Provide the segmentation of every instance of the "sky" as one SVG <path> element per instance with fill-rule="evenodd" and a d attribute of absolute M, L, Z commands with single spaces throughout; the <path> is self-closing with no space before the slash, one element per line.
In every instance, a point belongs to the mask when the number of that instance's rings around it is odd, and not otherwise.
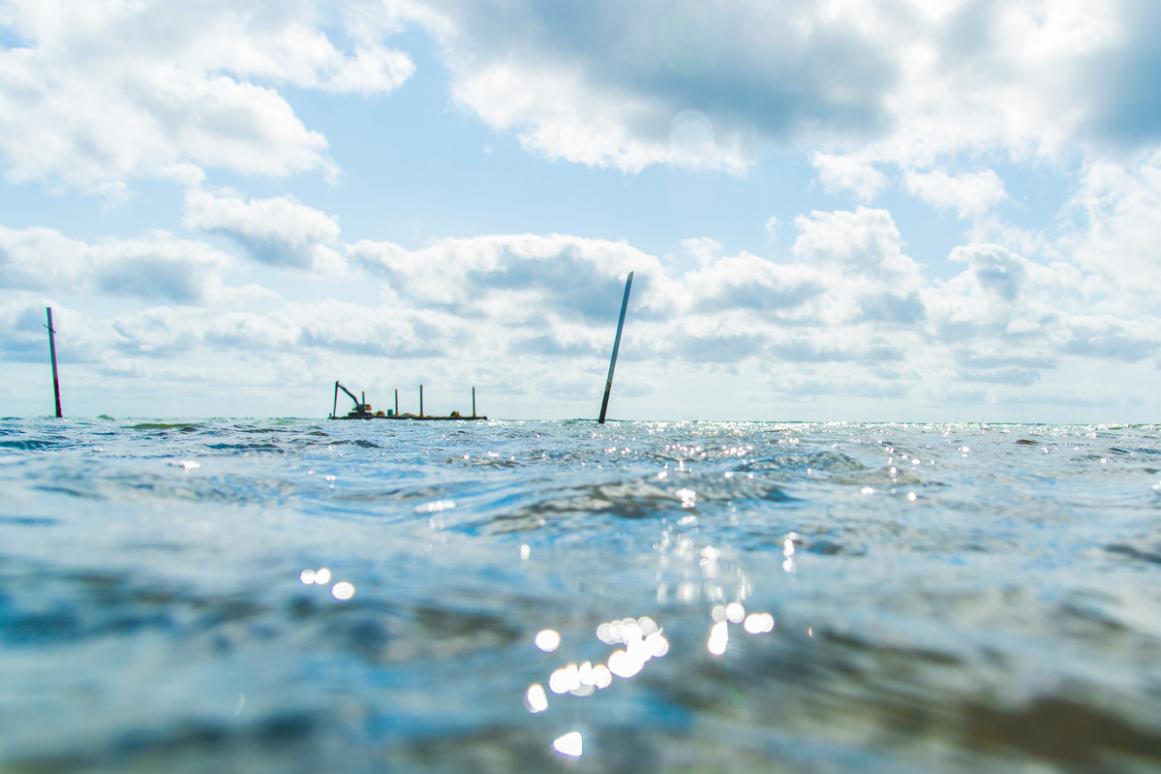
<path fill-rule="evenodd" d="M 1161 254 L 1161 48 L 1161 6 L 1151 0 L 654 0 L 560 3 L 547 0 L 195 0 L 0 0 L 0 416 L 46 416 L 53 408 L 44 307 L 53 306 L 66 416 L 327 416 L 336 378 L 384 409 L 398 387 L 402 411 L 417 410 L 420 383 L 429 414 L 469 409 L 473 385 L 483 414 L 511 419 L 590 417 L 598 412 L 626 273 L 636 272 L 609 413 L 612 418 L 893 421 L 1149 422 L 1161 418 Z"/>

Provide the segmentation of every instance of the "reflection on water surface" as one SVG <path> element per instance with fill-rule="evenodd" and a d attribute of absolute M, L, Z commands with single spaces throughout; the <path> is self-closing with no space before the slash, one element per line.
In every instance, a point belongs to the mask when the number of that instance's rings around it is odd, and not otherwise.
<path fill-rule="evenodd" d="M 1161 762 L 1161 434 L 1157 427 L 695 423 L 490 422 L 468 427 L 299 421 L 110 422 L 2 420 L 0 441 L 0 770 L 272 770 L 793 770 L 1058 767 L 1147 769 Z"/>

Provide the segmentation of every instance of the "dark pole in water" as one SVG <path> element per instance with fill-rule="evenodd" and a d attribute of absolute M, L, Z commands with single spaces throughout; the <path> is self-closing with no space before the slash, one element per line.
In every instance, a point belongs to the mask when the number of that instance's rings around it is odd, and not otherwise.
<path fill-rule="evenodd" d="M 419 387 L 419 416 L 422 418 L 424 415 L 423 400 L 423 386 L 422 383 Z"/>
<path fill-rule="evenodd" d="M 49 333 L 50 353 L 52 369 L 55 404 L 55 416 L 59 418 L 63 417 L 61 404 L 55 343 L 55 330 L 53 326 L 52 313 L 51 307 L 46 307 L 47 321 L 47 326 Z"/>
<path fill-rule="evenodd" d="M 331 415 L 332 419 L 336 416 L 337 412 L 337 397 L 339 389 L 339 383 L 336 379 L 334 390 L 334 394 L 333 407 Z"/>
<path fill-rule="evenodd" d="M 476 389 L 473 385 L 472 390 L 472 416 L 474 419 L 477 415 L 476 410 Z"/>
<path fill-rule="evenodd" d="M 397 416 L 399 415 L 399 407 L 398 390 L 397 387 L 394 391 L 394 415 Z"/>
<path fill-rule="evenodd" d="M 630 293 L 634 273 L 630 272 L 627 277 L 610 363 L 606 384 L 598 421 L 601 424 L 605 423 L 606 415 L 613 379 L 615 366 L 618 354 Z"/>
<path fill-rule="evenodd" d="M 365 397 L 365 391 L 361 391 L 361 401 L 359 410 L 361 414 L 365 409 L 366 402 Z"/>

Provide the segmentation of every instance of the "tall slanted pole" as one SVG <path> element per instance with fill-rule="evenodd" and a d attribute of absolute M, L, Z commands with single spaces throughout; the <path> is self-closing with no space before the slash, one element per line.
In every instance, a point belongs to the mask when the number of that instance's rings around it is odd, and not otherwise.
<path fill-rule="evenodd" d="M 474 386 L 471 388 L 472 396 L 472 416 L 474 419 L 477 415 L 476 410 L 476 389 Z"/>
<path fill-rule="evenodd" d="M 53 324 L 51 307 L 46 307 L 47 323 L 47 327 L 49 334 L 50 353 L 52 369 L 55 404 L 55 416 L 59 418 L 63 417 L 61 404 L 59 383 L 57 361 L 55 347 L 55 330 Z"/>
<path fill-rule="evenodd" d="M 334 388 L 334 398 L 332 412 L 330 417 L 335 418 L 337 414 L 337 397 L 339 389 L 339 382 L 336 380 Z"/>
<path fill-rule="evenodd" d="M 605 423 L 607 408 L 611 391 L 615 366 L 618 355 L 631 287 L 634 273 L 630 272 L 627 277 L 610 363 L 606 384 L 598 421 L 601 424 Z"/>
<path fill-rule="evenodd" d="M 423 386 L 422 383 L 419 387 L 419 416 L 422 418 L 424 415 L 423 400 Z"/>

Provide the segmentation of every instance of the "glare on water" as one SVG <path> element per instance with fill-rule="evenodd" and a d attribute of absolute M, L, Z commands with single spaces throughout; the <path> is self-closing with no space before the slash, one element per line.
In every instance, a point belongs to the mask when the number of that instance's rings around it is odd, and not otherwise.
<path fill-rule="evenodd" d="M 704 769 L 1149 768 L 1161 755 L 1161 432 L 1155 427 L 701 423 L 486 422 L 470 426 L 290 421 L 0 422 L 0 769 L 193 770 L 535 770 Z"/>

